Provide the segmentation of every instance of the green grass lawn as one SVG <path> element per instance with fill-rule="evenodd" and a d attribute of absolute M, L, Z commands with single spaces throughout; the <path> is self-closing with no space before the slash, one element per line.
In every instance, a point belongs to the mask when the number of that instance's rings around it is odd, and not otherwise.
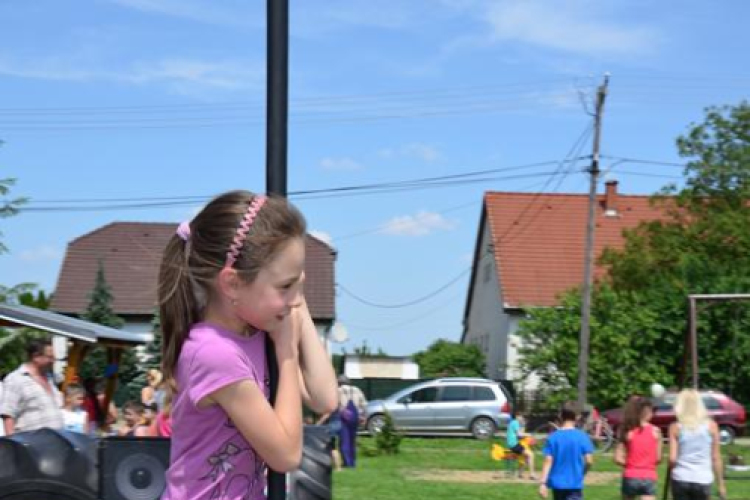
<path fill-rule="evenodd" d="M 446 500 L 531 499 L 538 498 L 536 484 L 521 484 L 502 481 L 500 463 L 492 461 L 489 454 L 490 443 L 463 438 L 404 438 L 400 454 L 393 456 L 367 456 L 367 450 L 374 450 L 374 441 L 369 438 L 360 438 L 358 442 L 360 449 L 357 468 L 334 473 L 334 499 L 339 500 L 392 500 L 396 499 L 419 500 Z M 604 484 L 586 486 L 585 497 L 590 500 L 620 499 L 619 478 L 614 476 Z M 727 484 L 729 500 L 750 500 L 750 480 L 729 480 Z M 613 464 L 611 455 L 597 455 L 593 471 L 619 474 L 619 468 Z M 726 453 L 739 453 L 745 455 L 745 463 L 750 464 L 750 447 L 735 447 L 722 448 Z M 462 474 L 465 480 L 445 481 L 434 479 L 457 476 Z M 483 483 L 466 481 L 489 477 L 490 482 Z M 666 470 L 665 464 L 660 471 L 660 480 L 664 477 Z M 541 463 L 541 457 L 537 456 L 537 476 Z M 664 481 L 660 481 L 660 499 Z M 431 477 L 419 480 L 419 475 Z M 750 472 L 744 476 L 750 479 Z"/>

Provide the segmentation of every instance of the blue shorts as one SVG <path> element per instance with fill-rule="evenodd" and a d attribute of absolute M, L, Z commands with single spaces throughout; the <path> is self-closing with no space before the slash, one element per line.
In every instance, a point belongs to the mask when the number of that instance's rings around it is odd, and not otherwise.
<path fill-rule="evenodd" d="M 640 496 L 656 496 L 657 492 L 656 486 L 657 482 L 654 480 L 648 479 L 626 478 L 622 478 L 622 482 L 621 491 L 623 496 L 633 497 Z"/>
<path fill-rule="evenodd" d="M 553 500 L 583 500 L 583 490 L 567 490 L 553 489 Z"/>

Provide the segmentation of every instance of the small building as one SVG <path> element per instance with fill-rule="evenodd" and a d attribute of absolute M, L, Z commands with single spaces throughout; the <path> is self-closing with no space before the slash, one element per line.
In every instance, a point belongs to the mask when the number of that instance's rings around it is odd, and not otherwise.
<path fill-rule="evenodd" d="M 588 194 L 545 194 L 502 192 L 486 192 L 484 198 L 463 322 L 462 343 L 475 344 L 484 352 L 487 360 L 487 378 L 513 380 L 519 390 L 536 388 L 537 382 L 533 377 L 523 381 L 518 366 L 521 340 L 516 334 L 525 308 L 557 306 L 560 294 L 583 283 L 584 255 L 588 208 Z M 616 180 L 606 183 L 606 193 L 597 197 L 596 210 L 595 257 L 600 256 L 606 247 L 620 248 L 624 245 L 623 231 L 634 228 L 642 222 L 664 218 L 664 212 L 651 204 L 649 196 L 619 195 Z M 604 269 L 595 267 L 595 277 L 603 276 Z"/>
<path fill-rule="evenodd" d="M 79 317 L 86 311 L 100 261 L 103 266 L 106 280 L 112 291 L 114 312 L 125 321 L 124 330 L 133 333 L 151 333 L 151 325 L 157 306 L 157 278 L 163 250 L 177 228 L 177 223 L 113 222 L 73 240 L 68 245 L 51 304 L 50 310 L 70 316 Z M 336 251 L 324 242 L 308 234 L 306 241 L 305 283 L 304 289 L 311 315 L 321 338 L 327 340 L 335 319 L 335 301 L 334 278 Z"/>
<path fill-rule="evenodd" d="M 344 374 L 351 379 L 384 379 L 415 380 L 419 379 L 419 365 L 409 357 L 402 357 L 371 355 L 364 356 L 356 355 L 346 355 L 344 361 Z"/>

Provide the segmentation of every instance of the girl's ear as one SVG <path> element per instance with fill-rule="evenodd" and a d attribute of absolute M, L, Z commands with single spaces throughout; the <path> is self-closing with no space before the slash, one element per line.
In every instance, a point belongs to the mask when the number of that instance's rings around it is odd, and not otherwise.
<path fill-rule="evenodd" d="M 232 268 L 224 267 L 218 274 L 216 280 L 217 290 L 222 296 L 230 301 L 238 300 L 238 295 L 241 283 L 237 271 Z"/>

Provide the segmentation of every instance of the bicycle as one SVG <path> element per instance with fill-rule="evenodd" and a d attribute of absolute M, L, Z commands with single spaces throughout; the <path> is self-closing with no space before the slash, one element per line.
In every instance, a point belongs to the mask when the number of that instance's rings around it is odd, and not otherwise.
<path fill-rule="evenodd" d="M 613 447 L 615 440 L 614 431 L 606 420 L 600 417 L 591 418 L 587 415 L 582 415 L 576 422 L 576 428 L 582 430 L 590 437 L 596 453 L 604 453 L 608 451 Z M 562 426 L 558 421 L 549 421 L 535 428 L 531 435 L 542 450 L 550 435 Z"/>

